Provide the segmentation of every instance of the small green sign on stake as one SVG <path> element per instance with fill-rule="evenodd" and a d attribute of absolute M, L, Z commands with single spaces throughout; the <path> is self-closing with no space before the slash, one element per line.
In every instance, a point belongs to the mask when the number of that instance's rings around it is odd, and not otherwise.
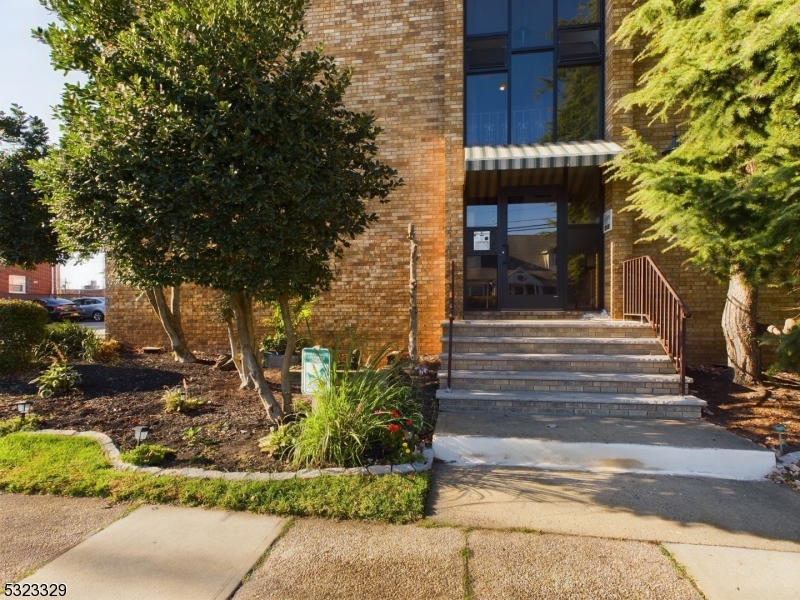
<path fill-rule="evenodd" d="M 301 355 L 302 371 L 301 386 L 301 390 L 304 395 L 312 395 L 319 385 L 329 386 L 330 379 L 331 357 L 330 349 L 316 347 L 314 348 L 303 348 Z"/>

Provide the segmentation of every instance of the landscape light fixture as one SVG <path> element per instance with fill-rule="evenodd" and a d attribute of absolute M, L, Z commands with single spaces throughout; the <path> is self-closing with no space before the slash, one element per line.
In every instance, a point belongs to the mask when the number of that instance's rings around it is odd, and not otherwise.
<path fill-rule="evenodd" d="M 677 130 L 677 128 L 675 128 L 670 142 L 668 146 L 661 152 L 662 156 L 666 156 L 673 152 L 679 145 Z"/>
<path fill-rule="evenodd" d="M 137 426 L 133 428 L 134 430 L 134 435 L 137 443 L 137 447 L 148 437 L 150 430 L 150 426 Z"/>
<path fill-rule="evenodd" d="M 778 449 L 779 453 L 783 454 L 785 445 L 782 439 L 782 434 L 787 428 L 782 424 L 775 425 L 775 429 L 778 433 L 779 437 L 779 445 Z"/>
<path fill-rule="evenodd" d="M 26 415 L 30 412 L 31 407 L 32 403 L 27 400 L 22 400 L 22 401 L 15 403 L 15 405 L 20 414 L 22 419 L 24 420 Z"/>

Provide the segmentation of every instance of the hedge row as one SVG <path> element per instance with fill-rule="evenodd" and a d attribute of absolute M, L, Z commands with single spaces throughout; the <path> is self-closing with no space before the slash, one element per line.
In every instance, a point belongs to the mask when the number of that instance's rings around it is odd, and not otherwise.
<path fill-rule="evenodd" d="M 21 300 L 0 300 L 0 374 L 5 374 L 23 370 L 30 366 L 32 361 L 34 348 L 45 339 L 48 316 L 47 310 L 36 302 Z"/>

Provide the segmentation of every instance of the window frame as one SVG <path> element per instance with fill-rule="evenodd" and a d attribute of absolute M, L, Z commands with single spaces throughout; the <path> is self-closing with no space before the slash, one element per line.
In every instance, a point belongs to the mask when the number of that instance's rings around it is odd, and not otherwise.
<path fill-rule="evenodd" d="M 468 0 L 464 0 L 463 9 L 464 16 L 462 26 L 463 78 L 462 82 L 463 98 L 462 138 L 464 147 L 473 147 L 480 144 L 467 144 L 468 119 L 467 108 L 467 81 L 470 75 L 497 74 L 507 74 L 506 133 L 506 143 L 500 146 L 511 146 L 512 132 L 512 83 L 511 60 L 512 55 L 529 54 L 548 51 L 553 53 L 553 85 L 551 106 L 553 110 L 551 125 L 552 129 L 552 142 L 569 141 L 558 139 L 558 68 L 589 66 L 599 66 L 598 107 L 598 139 L 605 139 L 605 133 L 605 0 L 598 0 L 599 21 L 594 23 L 586 23 L 558 26 L 558 0 L 551 0 L 553 7 L 553 29 L 555 33 L 552 44 L 518 49 L 513 49 L 512 10 L 512 0 L 505 0 L 507 4 L 507 29 L 503 32 L 485 33 L 477 35 L 467 35 L 467 24 L 469 16 Z M 469 40 L 490 37 L 506 36 L 506 59 L 504 68 L 497 67 L 470 69 L 468 48 Z M 570 30 L 595 30 L 599 31 L 599 49 L 597 57 L 583 58 L 561 59 L 559 49 L 560 32 Z"/>
<path fill-rule="evenodd" d="M 27 294 L 27 277 L 23 275 L 8 275 L 8 294 Z M 20 285 L 19 283 L 15 283 L 11 282 L 15 279 L 18 281 L 21 280 L 21 286 L 21 290 L 16 290 L 12 288 Z"/>

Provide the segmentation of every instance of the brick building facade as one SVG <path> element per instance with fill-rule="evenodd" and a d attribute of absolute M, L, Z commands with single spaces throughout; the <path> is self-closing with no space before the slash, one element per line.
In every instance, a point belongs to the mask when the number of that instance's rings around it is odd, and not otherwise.
<path fill-rule="evenodd" d="M 26 299 L 54 295 L 57 289 L 58 275 L 58 267 L 45 264 L 37 265 L 36 270 L 26 270 L 14 267 L 0 267 L 0 298 L 15 299 Z"/>
<path fill-rule="evenodd" d="M 632 61 L 638 49 L 621 47 L 609 40 L 634 3 L 630 0 L 536 0 L 508 2 L 501 0 L 313 0 L 305 18 L 310 43 L 322 42 L 340 64 L 356 68 L 346 102 L 353 109 L 374 111 L 384 131 L 379 141 L 381 158 L 398 170 L 406 185 L 393 193 L 390 204 L 369 206 L 381 219 L 352 244 L 339 265 L 333 288 L 316 303 L 312 326 L 320 341 L 329 344 L 343 327 L 355 325 L 371 340 L 405 346 L 408 333 L 408 223 L 415 223 L 419 243 L 418 286 L 420 351 L 439 353 L 440 324 L 447 310 L 449 260 L 455 260 L 455 307 L 459 319 L 485 301 L 487 310 L 606 309 L 615 318 L 622 318 L 622 260 L 645 254 L 652 255 L 693 313 L 688 330 L 688 363 L 724 363 L 725 349 L 720 324 L 726 288 L 684 264 L 687 255 L 677 251 L 663 252 L 663 246 L 636 243 L 646 226 L 625 209 L 629 188 L 618 182 L 604 182 L 601 167 L 581 155 L 576 160 L 587 167 L 558 166 L 493 170 L 465 160 L 465 151 L 525 144 L 535 152 L 555 152 L 552 141 L 623 142 L 623 128 L 634 126 L 657 148 L 666 148 L 672 135 L 673 124 L 650 125 L 644 112 L 617 112 L 615 103 L 633 88 L 648 65 Z M 107 332 L 131 345 L 162 345 L 168 342 L 143 294 L 115 283 L 109 276 Z M 189 343 L 194 349 L 223 350 L 228 346 L 222 324 L 213 316 L 213 293 L 191 288 L 184 292 L 183 317 Z M 518 133 L 543 124 L 523 115 L 544 111 L 535 103 L 551 92 L 512 96 L 526 85 L 524 67 L 538 61 L 561 79 L 553 88 L 552 112 L 561 120 L 537 140 Z M 570 138 L 569 105 L 564 91 L 570 82 L 599 74 L 597 132 Z M 582 193 L 601 203 L 589 213 L 612 211 L 613 228 L 602 235 L 599 216 L 575 221 L 575 238 L 598 239 L 597 253 L 580 240 L 568 258 L 573 215 L 568 205 L 580 206 Z M 760 320 L 765 323 L 782 321 L 797 304 L 781 290 L 765 290 L 761 297 Z M 553 11 L 553 28 L 536 42 L 525 42 L 539 23 L 530 19 L 517 28 L 514 19 L 525 20 L 525 8 Z M 478 104 L 488 105 L 511 85 L 505 110 L 494 125 L 484 125 Z M 558 232 L 536 238 L 532 221 L 545 230 L 554 221 L 558 204 Z M 555 194 L 551 203 L 523 199 L 537 190 Z M 495 32 L 488 24 L 498 11 L 507 11 L 507 28 L 499 21 Z M 581 270 L 579 286 L 569 284 L 565 271 Z M 494 246 L 480 251 L 477 239 L 484 232 Z M 528 259 L 511 257 L 514 245 L 525 246 Z M 480 221 L 494 205 L 495 221 Z M 488 136 L 507 129 L 505 142 Z M 550 218 L 536 208 L 546 205 L 553 206 Z M 515 259 L 515 270 L 497 268 Z M 524 224 L 511 227 L 512 212 Z M 521 278 L 518 286 L 509 281 L 512 276 Z M 472 10 L 473 26 L 465 15 Z M 571 10 L 569 19 L 559 13 Z"/>

